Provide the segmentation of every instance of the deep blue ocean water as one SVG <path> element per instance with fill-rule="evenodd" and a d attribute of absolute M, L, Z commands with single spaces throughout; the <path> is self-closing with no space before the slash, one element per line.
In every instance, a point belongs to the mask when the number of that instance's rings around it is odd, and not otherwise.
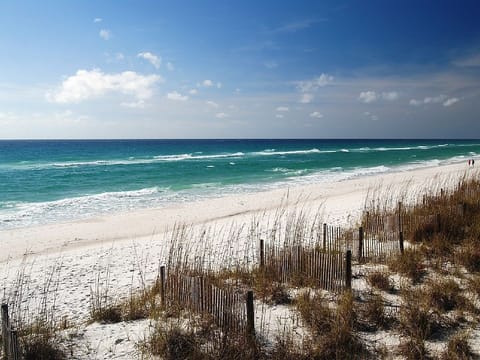
<path fill-rule="evenodd" d="M 341 181 L 349 178 L 464 161 L 480 153 L 480 140 L 121 140 L 19 141 L 0 141 L 0 230 L 84 218 L 101 214 L 151 207 L 158 207 L 174 202 L 180 202 L 235 193 L 258 191 L 301 184 Z"/>

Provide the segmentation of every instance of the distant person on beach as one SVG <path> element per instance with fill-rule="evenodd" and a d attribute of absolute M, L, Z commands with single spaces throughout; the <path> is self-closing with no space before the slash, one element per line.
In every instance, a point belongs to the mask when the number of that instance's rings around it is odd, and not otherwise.
<path fill-rule="evenodd" d="M 469 168 L 471 165 L 471 161 L 469 158 L 468 163 Z"/>
<path fill-rule="evenodd" d="M 471 164 L 473 167 L 475 162 L 473 158 L 471 161 Z"/>

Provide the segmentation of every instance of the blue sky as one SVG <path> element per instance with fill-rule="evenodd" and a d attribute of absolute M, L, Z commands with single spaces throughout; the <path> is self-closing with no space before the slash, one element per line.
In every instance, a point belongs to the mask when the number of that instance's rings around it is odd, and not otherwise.
<path fill-rule="evenodd" d="M 0 3 L 0 138 L 305 138 L 423 138 L 480 137 L 480 3 L 473 1 L 231 1 L 6 1 Z"/>

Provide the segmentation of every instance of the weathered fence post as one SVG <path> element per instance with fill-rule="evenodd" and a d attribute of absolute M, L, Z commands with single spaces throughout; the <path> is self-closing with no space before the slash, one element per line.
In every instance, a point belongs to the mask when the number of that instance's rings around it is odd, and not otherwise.
<path fill-rule="evenodd" d="M 10 332 L 10 340 L 9 338 L 10 344 L 10 355 L 12 360 L 19 360 L 20 358 L 19 348 L 18 344 L 18 340 L 17 331 L 13 329 L 11 329 Z"/>
<path fill-rule="evenodd" d="M 20 360 L 20 352 L 18 342 L 17 331 L 11 326 L 9 317 L 8 308 L 8 304 L 2 304 L 1 309 L 2 334 L 4 355 L 7 360 Z"/>
<path fill-rule="evenodd" d="M 363 227 L 360 227 L 359 230 L 359 234 L 358 251 L 358 260 L 361 261 L 363 257 L 363 249 L 364 235 L 364 231 Z"/>
<path fill-rule="evenodd" d="M 402 216 L 401 217 L 402 211 L 402 202 L 398 202 L 398 231 L 401 232 L 403 231 Z"/>
<path fill-rule="evenodd" d="M 255 336 L 254 315 L 254 304 L 253 300 L 254 300 L 253 292 L 254 291 L 250 290 L 247 293 L 246 300 L 247 320 L 247 335 L 253 338 Z"/>
<path fill-rule="evenodd" d="M 1 313 L 2 331 L 3 347 L 5 356 L 8 360 L 9 356 L 9 348 L 10 350 L 9 342 L 10 338 L 7 334 L 9 330 L 9 322 L 8 305 L 6 304 L 2 304 L 1 307 Z"/>
<path fill-rule="evenodd" d="M 346 285 L 346 289 L 351 290 L 352 286 L 352 254 L 351 250 L 347 250 L 346 255 L 346 275 L 345 279 Z"/>
<path fill-rule="evenodd" d="M 265 247 L 264 240 L 262 239 L 260 239 L 260 267 L 263 271 L 265 264 Z"/>
<path fill-rule="evenodd" d="M 160 268 L 160 292 L 161 304 L 164 308 L 166 306 L 165 299 L 165 267 L 163 264 Z"/>
<path fill-rule="evenodd" d="M 441 229 L 442 225 L 441 221 L 441 217 L 440 213 L 437 213 L 436 215 L 437 231 L 439 232 Z"/>
<path fill-rule="evenodd" d="M 326 251 L 327 234 L 327 225 L 325 222 L 323 225 L 323 250 Z"/>
<path fill-rule="evenodd" d="M 400 231 L 399 236 L 399 242 L 400 252 L 403 256 L 404 250 L 404 240 L 403 231 Z"/>

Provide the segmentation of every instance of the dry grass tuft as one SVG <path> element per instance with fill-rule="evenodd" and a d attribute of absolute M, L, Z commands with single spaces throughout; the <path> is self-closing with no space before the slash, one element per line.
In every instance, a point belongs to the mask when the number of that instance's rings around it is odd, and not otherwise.
<path fill-rule="evenodd" d="M 442 355 L 442 359 L 447 360 L 473 360 L 479 357 L 475 356 L 468 341 L 469 337 L 468 333 L 462 332 L 453 336 L 448 342 L 447 347 L 445 351 Z"/>
<path fill-rule="evenodd" d="M 405 249 L 404 253 L 395 258 L 391 259 L 388 265 L 391 270 L 399 273 L 406 276 L 411 279 L 414 284 L 420 282 L 423 278 L 425 274 L 425 269 L 422 258 L 421 254 L 417 251 L 409 249 Z"/>
<path fill-rule="evenodd" d="M 401 342 L 399 349 L 399 353 L 407 360 L 424 360 L 431 359 L 425 346 L 425 342 L 423 340 L 412 338 L 408 338 Z"/>
<path fill-rule="evenodd" d="M 429 282 L 424 292 L 426 301 L 427 301 L 431 308 L 443 313 L 456 309 L 465 309 L 469 305 L 466 298 L 462 295 L 460 286 L 452 279 L 441 279 Z"/>
<path fill-rule="evenodd" d="M 375 271 L 373 272 L 368 274 L 367 278 L 367 282 L 372 286 L 378 289 L 389 292 L 393 292 L 395 289 L 393 283 L 390 278 L 387 272 L 383 271 Z"/>

